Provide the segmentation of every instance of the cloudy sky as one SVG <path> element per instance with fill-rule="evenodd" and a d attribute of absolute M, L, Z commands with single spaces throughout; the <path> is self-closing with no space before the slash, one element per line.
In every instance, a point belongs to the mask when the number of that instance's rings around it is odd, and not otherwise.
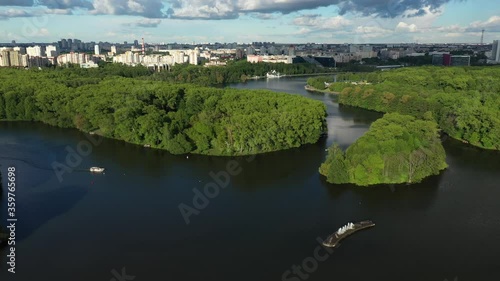
<path fill-rule="evenodd" d="M 147 42 L 155 43 L 168 42 L 234 42 L 271 41 L 285 43 L 407 43 L 411 42 L 426 43 L 462 42 L 467 43 L 479 43 L 482 29 L 486 30 L 485 41 L 490 42 L 495 39 L 500 39 L 500 6 L 496 0 L 224 0 L 0 0 L 0 42 L 52 42 L 65 38 L 76 38 L 86 41 L 128 42 L 144 37 Z"/>

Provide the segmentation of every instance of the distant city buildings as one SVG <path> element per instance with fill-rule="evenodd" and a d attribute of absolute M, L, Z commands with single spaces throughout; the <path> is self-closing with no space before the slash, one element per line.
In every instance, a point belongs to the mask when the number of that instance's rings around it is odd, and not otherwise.
<path fill-rule="evenodd" d="M 179 64 L 189 63 L 194 65 L 198 65 L 200 57 L 200 51 L 198 47 L 192 50 L 168 50 L 168 55 L 166 51 L 159 51 L 166 54 L 157 54 L 143 55 L 137 48 L 132 48 L 132 51 L 127 51 L 123 54 L 117 55 L 113 57 L 113 63 L 120 63 L 128 65 L 143 65 L 149 67 L 154 67 Z"/>
<path fill-rule="evenodd" d="M 261 62 L 270 63 L 279 63 L 292 64 L 293 62 L 293 58 L 295 58 L 291 56 L 279 55 L 247 55 L 247 61 L 251 63 L 257 63 Z"/>
<path fill-rule="evenodd" d="M 19 47 L 9 48 L 0 48 L 0 67 L 42 67 L 46 66 L 50 64 L 48 58 L 37 55 L 40 51 L 38 45 L 38 48 L 29 48 L 29 51 L 32 55 L 27 54 L 27 49 Z"/>
<path fill-rule="evenodd" d="M 0 66 L 23 67 L 54 65 L 70 63 L 78 64 L 82 67 L 95 67 L 100 59 L 128 65 L 141 65 L 160 70 L 167 69 L 176 64 L 187 64 L 213 66 L 222 66 L 233 60 L 246 60 L 252 63 L 264 62 L 273 63 L 311 63 L 324 67 L 333 67 L 348 63 L 378 63 L 382 61 L 401 60 L 393 64 L 409 65 L 413 61 L 429 61 L 425 59 L 419 60 L 418 57 L 431 57 L 434 65 L 470 65 L 471 57 L 486 55 L 489 63 L 500 63 L 500 47 L 497 40 L 488 45 L 470 44 L 318 44 L 313 43 L 297 44 L 281 44 L 273 42 L 253 42 L 249 44 L 235 43 L 212 43 L 200 44 L 178 43 L 142 43 L 139 39 L 121 43 L 97 42 L 83 42 L 78 39 L 62 39 L 57 42 L 45 44 L 4 43 L 0 45 L 5 47 L 0 49 Z M 454 53 L 460 53 L 471 54 L 471 56 L 453 56 Z M 403 62 L 403 57 L 416 57 L 408 62 Z M 474 62 L 478 61 L 475 57 Z"/>
<path fill-rule="evenodd" d="M 89 54 L 74 52 L 69 52 L 71 53 L 59 55 L 57 58 L 57 64 L 59 65 L 76 64 L 80 65 L 81 68 L 93 68 L 98 67 L 97 63 L 104 57 L 100 56 L 90 55 Z"/>

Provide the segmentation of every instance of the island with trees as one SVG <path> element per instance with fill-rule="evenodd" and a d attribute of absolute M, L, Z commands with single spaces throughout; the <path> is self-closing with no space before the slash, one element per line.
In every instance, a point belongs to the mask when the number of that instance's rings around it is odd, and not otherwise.
<path fill-rule="evenodd" d="M 333 77 L 318 77 L 309 79 L 308 85 L 319 87 L 325 82 L 330 83 L 328 87 L 329 91 L 338 93 L 338 103 L 380 112 L 395 112 L 409 115 L 422 119 L 432 119 L 438 123 L 441 130 L 451 137 L 484 149 L 500 150 L 500 79 L 500 67 L 493 67 L 424 67 L 404 68 L 381 72 L 359 73 L 347 73 L 337 76 L 337 82 L 333 82 Z"/>
<path fill-rule="evenodd" d="M 166 150 L 174 154 L 190 153 L 222 156 L 255 154 L 298 147 L 302 145 L 316 143 L 326 130 L 326 107 L 322 102 L 303 97 L 263 90 L 240 90 L 229 88 L 212 88 L 189 84 L 177 84 L 151 80 L 145 69 L 123 68 L 112 67 L 99 70 L 72 69 L 32 70 L 0 69 L 0 119 L 13 120 L 39 121 L 53 126 L 78 129 L 85 132 L 94 132 L 103 136 L 141 145 L 145 145 Z"/>
<path fill-rule="evenodd" d="M 338 145 L 334 145 L 329 148 L 327 158 L 318 171 L 325 176 L 328 182 L 336 184 L 345 184 L 349 183 L 361 186 L 384 184 L 418 183 L 429 176 L 438 174 L 447 167 L 445 152 L 440 140 L 438 125 L 432 120 L 420 120 L 412 116 L 395 113 L 388 113 L 373 123 L 368 131 L 344 152 Z"/>

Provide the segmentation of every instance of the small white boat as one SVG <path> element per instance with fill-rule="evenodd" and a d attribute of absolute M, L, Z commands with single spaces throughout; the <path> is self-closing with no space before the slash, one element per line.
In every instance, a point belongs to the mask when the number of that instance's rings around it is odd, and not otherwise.
<path fill-rule="evenodd" d="M 100 173 L 104 172 L 105 168 L 99 167 L 91 167 L 90 170 L 90 172 Z"/>
<path fill-rule="evenodd" d="M 272 70 L 272 71 L 267 73 L 266 76 L 266 78 L 279 78 L 284 76 L 282 75 L 278 72 L 276 70 Z"/>
<path fill-rule="evenodd" d="M 150 148 L 152 146 L 148 144 L 145 144 L 144 147 L 146 148 Z"/>

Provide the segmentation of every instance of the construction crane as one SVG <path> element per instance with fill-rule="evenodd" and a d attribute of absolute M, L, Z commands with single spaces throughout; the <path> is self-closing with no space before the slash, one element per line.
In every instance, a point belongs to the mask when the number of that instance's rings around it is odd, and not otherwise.
<path fill-rule="evenodd" d="M 482 32 L 480 45 L 484 45 L 484 35 L 485 31 L 486 30 L 482 29 Z"/>

